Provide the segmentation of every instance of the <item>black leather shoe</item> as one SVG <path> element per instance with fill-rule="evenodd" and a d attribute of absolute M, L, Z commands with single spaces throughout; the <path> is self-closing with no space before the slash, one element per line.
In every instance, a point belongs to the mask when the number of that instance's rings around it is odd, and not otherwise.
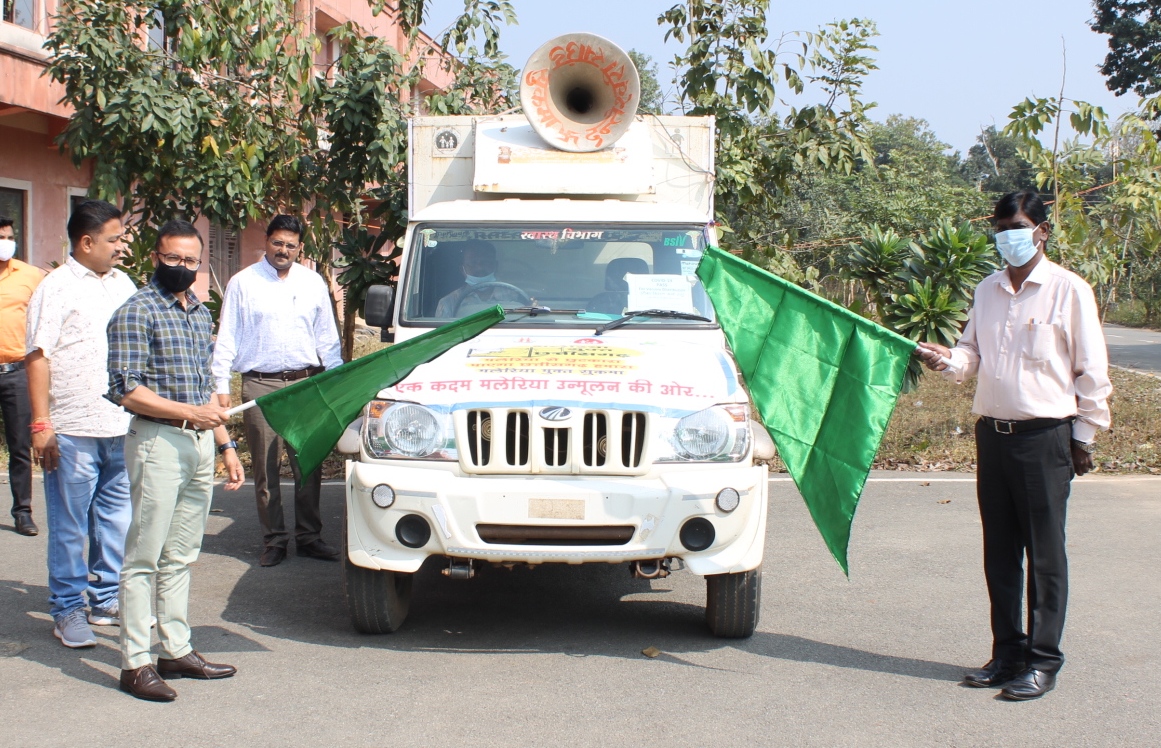
<path fill-rule="evenodd" d="M 121 671 L 119 684 L 122 691 L 144 700 L 163 702 L 170 702 L 176 699 L 178 693 L 168 686 L 160 677 L 152 664 L 135 669 Z"/>
<path fill-rule="evenodd" d="M 232 665 L 208 663 L 197 651 L 192 651 L 184 657 L 177 659 L 158 658 L 157 671 L 162 678 L 177 678 L 184 677 L 200 679 L 215 679 L 231 677 L 238 671 Z"/>
<path fill-rule="evenodd" d="M 1022 672 L 1002 689 L 1001 694 L 1005 699 L 1020 701 L 1039 698 L 1054 688 L 1056 680 L 1055 674 L 1030 668 Z"/>
<path fill-rule="evenodd" d="M 983 668 L 964 674 L 963 683 L 973 687 L 982 688 L 999 686 L 1010 681 L 1022 672 L 1025 668 L 1024 663 L 992 659 Z"/>
<path fill-rule="evenodd" d="M 321 539 L 317 539 L 309 543 L 296 545 L 296 554 L 300 556 L 332 561 L 338 560 L 338 551 L 333 547 L 326 543 Z"/>
<path fill-rule="evenodd" d="M 19 514 L 14 517 L 15 525 L 15 530 L 18 534 L 26 536 L 37 536 L 39 531 L 37 526 L 33 520 L 30 514 Z"/>
<path fill-rule="evenodd" d="M 275 546 L 267 546 L 262 553 L 259 560 L 260 567 L 271 567 L 280 564 L 286 557 L 286 548 Z"/>

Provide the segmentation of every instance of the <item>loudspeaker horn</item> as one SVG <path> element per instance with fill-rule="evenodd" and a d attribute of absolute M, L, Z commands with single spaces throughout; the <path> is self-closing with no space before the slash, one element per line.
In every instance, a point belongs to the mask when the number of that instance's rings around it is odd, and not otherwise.
<path fill-rule="evenodd" d="M 539 135 L 553 147 L 570 152 L 591 152 L 610 146 L 626 132 L 634 119 L 640 96 L 640 81 L 637 69 L 628 54 L 615 44 L 597 35 L 586 33 L 571 33 L 556 37 L 540 47 L 531 55 L 522 73 L 520 97 L 527 119 Z"/>

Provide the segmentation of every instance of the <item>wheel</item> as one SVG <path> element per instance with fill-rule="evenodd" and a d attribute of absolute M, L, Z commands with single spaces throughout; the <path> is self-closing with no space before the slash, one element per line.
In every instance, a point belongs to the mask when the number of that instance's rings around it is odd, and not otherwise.
<path fill-rule="evenodd" d="M 401 626 L 408 614 L 412 589 L 413 574 L 369 569 L 357 566 L 345 558 L 344 563 L 344 578 L 348 608 L 353 627 L 360 633 L 371 634 L 384 634 L 393 632 Z"/>
<path fill-rule="evenodd" d="M 413 574 L 363 568 L 350 562 L 346 533 L 346 524 L 344 520 L 343 545 L 343 587 L 352 624 L 356 631 L 367 634 L 384 634 L 393 632 L 400 627 L 408 615 L 412 589 Z"/>
<path fill-rule="evenodd" d="M 461 308 L 465 306 L 468 299 L 476 299 L 477 304 L 488 305 L 483 299 L 484 292 L 491 291 L 509 292 L 510 295 L 516 296 L 519 303 L 525 306 L 531 306 L 532 298 L 520 288 L 511 284 L 495 281 L 477 284 L 460 299 L 454 312 L 455 316 L 459 316 Z"/>
<path fill-rule="evenodd" d="M 754 633 L 759 619 L 761 592 L 761 569 L 739 573 L 705 576 L 707 587 L 706 621 L 714 636 L 726 638 L 748 638 Z"/>

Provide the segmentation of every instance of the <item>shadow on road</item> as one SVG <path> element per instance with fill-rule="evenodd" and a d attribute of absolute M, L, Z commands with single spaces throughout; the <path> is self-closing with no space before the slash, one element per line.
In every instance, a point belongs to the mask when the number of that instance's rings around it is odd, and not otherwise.
<path fill-rule="evenodd" d="M 705 626 L 699 579 L 697 604 L 676 599 L 691 581 L 676 574 L 668 580 L 653 582 L 631 578 L 625 565 L 548 565 L 507 569 L 485 566 L 473 581 L 450 580 L 439 573 L 440 561 L 434 558 L 417 573 L 410 615 L 401 630 L 386 636 L 363 636 L 351 630 L 343 595 L 340 564 L 294 557 L 293 542 L 287 561 L 274 568 L 259 568 L 256 561 L 261 545 L 250 492 L 244 488 L 240 493 L 215 499 L 221 530 L 205 539 L 203 552 L 236 557 L 249 565 L 230 592 L 222 619 L 268 636 L 320 645 L 413 652 L 480 653 L 558 653 L 574 656 L 641 657 L 641 649 L 657 646 L 669 660 L 700 668 L 679 655 L 714 651 L 726 646 L 761 656 L 944 681 L 960 681 L 961 666 L 882 654 L 790 635 L 760 631 L 747 641 L 714 639 Z M 343 501 L 341 486 L 323 487 L 324 538 L 337 545 Z"/>

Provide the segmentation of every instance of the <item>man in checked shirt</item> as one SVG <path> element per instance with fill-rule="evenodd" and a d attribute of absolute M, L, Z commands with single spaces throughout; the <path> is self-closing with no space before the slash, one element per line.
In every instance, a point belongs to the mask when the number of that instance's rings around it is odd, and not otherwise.
<path fill-rule="evenodd" d="M 198 556 L 210 506 L 214 480 L 215 444 L 226 465 L 228 490 L 237 490 L 245 476 L 225 427 L 227 416 L 213 396 L 213 379 L 210 371 L 212 319 L 208 310 L 189 289 L 201 264 L 202 240 L 195 228 L 186 221 L 170 221 L 161 227 L 152 257 L 155 271 L 149 284 L 136 292 L 114 314 L 108 325 L 110 389 L 107 398 L 134 414 L 124 445 L 132 508 L 120 586 L 122 672 L 120 689 L 146 701 L 172 701 L 177 695 L 162 677 L 225 678 L 237 672 L 232 666 L 209 663 L 191 647 L 187 614 L 191 565 Z M 156 588 L 157 630 L 163 655 L 154 667 L 150 654 L 150 618 L 151 586 Z"/>
<path fill-rule="evenodd" d="M 982 669 L 965 674 L 964 683 L 977 687 L 1005 686 L 1000 695 L 1011 700 L 1035 699 L 1051 690 L 1064 660 L 1060 647 L 1068 593 L 1065 522 L 1071 478 L 1091 471 L 1094 434 L 1110 425 L 1107 351 L 1092 288 L 1080 277 L 1047 259 L 1045 251 L 1050 229 L 1044 204 L 1036 191 L 1027 190 L 1002 196 L 994 210 L 997 248 L 1008 266 L 983 280 L 976 289 L 970 320 L 954 349 L 921 342 L 917 353 L 929 367 L 961 382 L 974 374 L 978 377 L 973 410 L 980 417 L 975 430 L 977 449 L 977 492 L 983 530 L 985 575 L 991 604 L 992 658 Z M 1027 631 L 1021 615 L 1025 556 L 1028 564 Z"/>

